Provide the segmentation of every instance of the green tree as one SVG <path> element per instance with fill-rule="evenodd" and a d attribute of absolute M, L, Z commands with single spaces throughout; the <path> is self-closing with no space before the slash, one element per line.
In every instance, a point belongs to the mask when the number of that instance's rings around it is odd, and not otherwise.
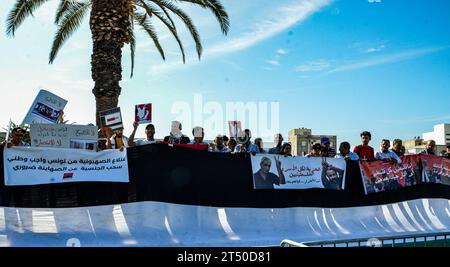
<path fill-rule="evenodd" d="M 84 17 L 90 13 L 90 27 L 93 44 L 93 50 L 91 60 L 91 72 L 95 85 L 92 91 L 95 96 L 96 104 L 96 123 L 100 127 L 99 112 L 105 110 L 116 107 L 121 90 L 120 83 L 122 79 L 122 49 L 125 44 L 130 44 L 132 61 L 131 68 L 131 76 L 133 75 L 134 61 L 136 44 L 134 32 L 135 25 L 139 26 L 153 42 L 161 56 L 165 61 L 165 53 L 154 28 L 154 20 L 159 20 L 169 31 L 177 42 L 182 55 L 183 64 L 185 60 L 185 53 L 182 41 L 181 41 L 173 18 L 178 17 L 187 28 L 196 45 L 196 51 L 200 60 L 202 53 L 202 45 L 198 31 L 190 17 L 178 4 L 182 2 L 189 3 L 202 8 L 209 9 L 217 19 L 223 34 L 227 34 L 229 27 L 229 17 L 224 7 L 219 0 L 59 0 L 59 5 L 56 12 L 55 21 L 57 28 L 49 58 L 49 64 L 53 63 L 61 47 L 67 40 L 80 26 Z M 33 15 L 34 11 L 41 7 L 51 0 L 15 0 L 15 4 L 7 17 L 7 27 L 6 32 L 8 36 L 13 37 L 18 29 L 26 18 Z"/>

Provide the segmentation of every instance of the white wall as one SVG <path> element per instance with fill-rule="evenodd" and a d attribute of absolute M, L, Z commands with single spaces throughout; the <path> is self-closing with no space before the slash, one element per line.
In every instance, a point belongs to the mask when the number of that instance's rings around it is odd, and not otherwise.
<path fill-rule="evenodd" d="M 446 140 L 446 134 L 450 134 L 450 124 L 442 124 L 438 125 L 434 125 L 434 131 L 432 132 L 428 132 L 423 134 L 423 139 L 427 141 L 428 140 L 435 140 L 437 145 L 445 145 L 450 142 Z"/>

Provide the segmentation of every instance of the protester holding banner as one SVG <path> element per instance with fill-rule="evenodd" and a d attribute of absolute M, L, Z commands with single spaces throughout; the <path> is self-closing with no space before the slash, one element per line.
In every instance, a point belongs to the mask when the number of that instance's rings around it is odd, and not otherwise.
<path fill-rule="evenodd" d="M 322 152 L 321 152 L 323 157 L 334 157 L 336 156 L 336 152 L 334 148 L 331 147 L 330 139 L 327 137 L 323 137 L 322 139 L 321 137 Z"/>
<path fill-rule="evenodd" d="M 106 130 L 107 142 L 107 148 L 110 149 L 116 149 L 127 148 L 129 139 L 125 136 L 123 134 L 123 129 L 118 129 L 114 131 L 114 133 L 113 135 L 111 129 L 108 128 L 107 132 Z"/>
<path fill-rule="evenodd" d="M 249 151 L 249 148 L 252 143 L 251 140 L 251 132 L 249 129 L 245 129 L 244 132 L 240 132 L 238 133 L 237 142 L 239 143 L 235 148 L 234 152 L 237 153 L 244 153 Z"/>
<path fill-rule="evenodd" d="M 230 140 L 228 136 L 224 135 L 223 136 L 223 142 L 224 146 L 226 146 L 227 148 L 228 144 L 229 140 Z"/>
<path fill-rule="evenodd" d="M 351 160 L 353 161 L 357 161 L 359 160 L 359 156 L 355 153 L 350 151 L 351 145 L 350 147 L 350 143 L 346 142 L 342 142 L 340 145 L 339 149 L 340 153 L 334 157 L 338 158 L 342 158 L 346 160 L 347 161 Z"/>
<path fill-rule="evenodd" d="M 434 140 L 429 140 L 427 143 L 426 149 L 421 152 L 420 154 L 432 155 L 436 155 L 435 151 L 436 143 Z"/>
<path fill-rule="evenodd" d="M 314 157 L 322 157 L 321 152 L 322 154 L 322 147 L 320 143 L 317 143 L 313 145 L 311 150 L 308 155 L 305 156 L 309 158 Z"/>
<path fill-rule="evenodd" d="M 209 146 L 209 144 L 205 142 L 204 141 L 204 135 L 205 137 L 204 129 L 201 127 L 195 127 L 194 129 L 193 127 L 192 133 L 194 137 L 193 141 L 188 144 L 193 145 L 205 145 Z"/>
<path fill-rule="evenodd" d="M 444 154 L 442 155 L 448 159 L 450 159 L 450 145 L 447 145 L 446 148 L 446 150 Z"/>
<path fill-rule="evenodd" d="M 404 156 L 405 152 L 402 148 L 403 148 L 402 141 L 401 139 L 395 139 L 393 142 L 393 148 L 390 150 L 393 152 L 399 157 L 400 157 Z"/>
<path fill-rule="evenodd" d="M 181 132 L 182 128 L 182 124 L 181 123 L 177 121 L 173 121 L 172 123 L 171 130 L 170 134 L 164 138 L 164 142 L 174 144 L 188 144 L 190 143 L 190 139 Z"/>
<path fill-rule="evenodd" d="M 401 164 L 402 161 L 401 160 L 397 155 L 397 154 L 392 151 L 389 150 L 390 145 L 390 141 L 385 139 L 383 139 L 380 146 L 381 151 L 377 152 L 376 154 L 376 158 L 377 160 L 381 160 L 385 162 Z"/>
<path fill-rule="evenodd" d="M 355 153 L 359 155 L 360 160 L 366 161 L 370 161 L 375 160 L 375 157 L 374 148 L 368 145 L 371 139 L 371 133 L 367 131 L 363 131 L 360 135 L 362 141 L 361 145 L 355 147 L 353 151 Z"/>
<path fill-rule="evenodd" d="M 230 151 L 230 152 L 234 153 L 235 149 L 237 145 L 237 141 L 233 138 L 231 138 L 228 142 L 228 148 Z"/>
<path fill-rule="evenodd" d="M 19 127 L 15 127 L 11 132 L 12 138 L 11 142 L 8 142 L 8 140 L 6 140 L 1 143 L 0 142 L 0 147 L 5 147 L 10 148 L 14 146 L 30 146 L 30 144 L 24 142 L 23 139 L 24 136 L 26 132 L 25 130 Z"/>
<path fill-rule="evenodd" d="M 264 154 L 268 153 L 263 149 L 263 142 L 262 138 L 256 138 L 254 144 L 251 144 L 248 150 L 249 153 L 254 154 Z"/>
<path fill-rule="evenodd" d="M 269 149 L 269 154 L 280 154 L 282 149 L 283 140 L 284 140 L 281 134 L 279 133 L 275 135 L 274 141 L 275 147 Z"/>
<path fill-rule="evenodd" d="M 224 143 L 223 136 L 221 135 L 217 135 L 215 139 L 215 143 L 211 146 L 210 146 L 209 150 L 210 152 L 223 153 L 230 153 L 231 151 L 227 146 L 226 147 Z"/>
<path fill-rule="evenodd" d="M 146 139 L 144 140 L 140 140 L 134 141 L 136 132 L 139 125 L 139 122 L 134 122 L 133 125 L 133 131 L 129 138 L 128 142 L 128 146 L 131 147 L 152 144 L 156 143 L 155 139 L 154 138 L 155 132 L 155 128 L 153 124 L 148 124 L 145 129 Z"/>
<path fill-rule="evenodd" d="M 274 189 L 274 184 L 277 185 L 284 184 L 286 183 L 284 175 L 281 166 L 281 161 L 279 161 L 279 158 L 275 157 L 275 162 L 278 174 L 278 176 L 275 174 L 270 172 L 272 161 L 269 157 L 262 157 L 260 164 L 260 169 L 253 175 L 254 181 L 254 189 Z"/>
<path fill-rule="evenodd" d="M 290 143 L 285 143 L 282 145 L 281 152 L 278 154 L 285 156 L 293 157 L 292 156 L 292 147 Z"/>

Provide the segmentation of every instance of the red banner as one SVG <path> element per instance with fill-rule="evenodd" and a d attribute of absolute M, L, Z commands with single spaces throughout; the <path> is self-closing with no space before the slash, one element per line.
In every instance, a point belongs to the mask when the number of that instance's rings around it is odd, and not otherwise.
<path fill-rule="evenodd" d="M 421 155 L 422 165 L 422 182 L 427 183 L 441 183 L 446 185 L 450 185 L 450 178 L 449 174 L 450 166 L 450 159 L 443 157 L 434 156 L 430 155 Z"/>
<path fill-rule="evenodd" d="M 403 163 L 399 164 L 388 163 L 382 161 L 362 162 L 360 163 L 362 178 L 366 194 L 374 193 L 397 189 L 415 185 L 421 183 L 438 183 L 448 185 L 450 185 L 450 175 L 449 171 L 450 167 L 450 160 L 446 158 L 436 156 L 419 154 L 401 157 Z"/>
<path fill-rule="evenodd" d="M 405 187 L 412 186 L 421 182 L 420 155 L 409 155 L 401 158 L 402 162 L 401 164 L 389 163 L 381 161 L 375 161 L 369 162 L 365 161 L 360 164 L 364 186 L 366 194 L 381 192 L 389 190 L 399 189 Z"/>
<path fill-rule="evenodd" d="M 209 146 L 205 144 L 196 145 L 194 144 L 174 144 L 166 142 L 161 142 L 164 144 L 165 144 L 176 147 L 182 147 L 197 150 L 207 151 Z"/>

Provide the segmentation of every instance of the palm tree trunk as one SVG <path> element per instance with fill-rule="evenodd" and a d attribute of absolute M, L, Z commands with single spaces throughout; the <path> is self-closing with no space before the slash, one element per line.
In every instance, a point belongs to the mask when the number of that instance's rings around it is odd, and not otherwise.
<path fill-rule="evenodd" d="M 90 19 L 90 25 L 93 42 L 93 50 L 91 62 L 91 68 L 92 75 L 95 85 L 92 91 L 95 96 L 96 102 L 96 120 L 97 126 L 101 127 L 99 115 L 100 112 L 118 106 L 118 98 L 121 92 L 120 82 L 122 78 L 122 68 L 121 64 L 122 56 L 122 49 L 125 43 L 129 43 L 130 39 L 130 31 L 131 25 L 129 17 L 131 9 L 130 0 L 93 0 L 92 9 Z"/>

